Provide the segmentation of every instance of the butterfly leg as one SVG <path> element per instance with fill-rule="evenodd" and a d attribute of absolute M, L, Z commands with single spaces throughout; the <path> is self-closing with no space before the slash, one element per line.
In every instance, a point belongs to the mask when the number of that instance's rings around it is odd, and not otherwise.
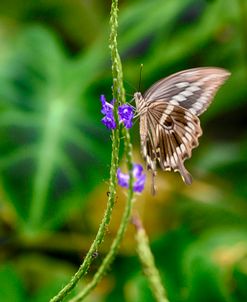
<path fill-rule="evenodd" d="M 157 188 L 155 184 L 155 178 L 157 174 L 156 171 L 152 171 L 152 182 L 151 189 L 151 193 L 154 197 L 155 194 L 156 196 Z"/>

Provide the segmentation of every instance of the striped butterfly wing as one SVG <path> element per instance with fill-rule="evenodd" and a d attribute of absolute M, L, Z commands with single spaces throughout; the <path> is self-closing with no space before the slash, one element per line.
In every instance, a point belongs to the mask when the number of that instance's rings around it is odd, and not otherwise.
<path fill-rule="evenodd" d="M 196 68 L 182 71 L 161 80 L 157 82 L 153 85 L 145 92 L 144 97 L 139 92 L 135 93 L 135 99 L 138 112 L 140 116 L 140 125 L 141 147 L 143 156 L 147 163 L 148 169 L 152 171 L 155 177 L 157 162 L 163 170 L 170 171 L 179 171 L 183 179 L 186 184 L 191 184 L 192 180 L 191 176 L 184 166 L 184 162 L 187 158 L 191 157 L 192 149 L 198 146 L 198 139 L 202 132 L 198 116 L 206 110 L 212 101 L 215 94 L 219 88 L 230 75 L 229 71 L 219 68 L 208 67 L 204 68 Z"/>
<path fill-rule="evenodd" d="M 190 158 L 192 153 L 192 149 L 198 146 L 198 139 L 202 134 L 199 118 L 188 110 L 176 105 L 173 105 L 159 100 L 150 104 L 146 115 L 147 131 L 146 139 L 142 141 L 143 156 L 146 160 L 148 169 L 156 173 L 156 164 L 158 163 L 161 168 L 166 171 L 178 171 L 181 175 L 184 182 L 188 185 L 192 183 L 192 178 L 190 174 L 186 169 L 183 162 L 188 158 Z"/>
<path fill-rule="evenodd" d="M 214 96 L 219 88 L 229 76 L 229 72 L 221 68 L 209 67 L 205 67 L 203 68 L 195 68 L 182 71 L 160 80 L 153 85 L 145 92 L 144 97 L 147 104 L 156 100 L 160 100 L 161 99 L 170 103 L 171 104 L 180 106 L 189 110 L 198 116 L 202 114 L 208 107 L 212 101 Z"/>

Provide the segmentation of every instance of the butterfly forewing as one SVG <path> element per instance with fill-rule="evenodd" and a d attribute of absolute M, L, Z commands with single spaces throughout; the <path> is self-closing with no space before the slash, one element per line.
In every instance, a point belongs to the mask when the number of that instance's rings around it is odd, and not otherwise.
<path fill-rule="evenodd" d="M 153 176 L 156 176 L 157 162 L 163 170 L 170 171 L 179 171 L 183 179 L 186 184 L 191 184 L 192 178 L 190 174 L 184 166 L 184 161 L 191 157 L 192 149 L 198 146 L 198 139 L 202 132 L 198 116 L 207 109 L 219 87 L 220 87 L 230 74 L 226 70 L 218 68 L 209 67 L 207 68 L 198 68 L 182 71 L 161 80 L 156 83 L 147 90 L 143 98 L 140 92 L 135 93 L 135 98 L 137 110 L 140 116 L 140 133 L 142 154 L 147 164 L 147 168 L 153 172 Z"/>
<path fill-rule="evenodd" d="M 146 103 L 152 102 L 161 99 L 170 103 L 170 104 L 177 105 L 190 110 L 193 114 L 200 115 L 207 109 L 219 87 L 223 84 L 225 80 L 229 77 L 230 73 L 224 69 L 211 67 L 206 67 L 204 68 L 196 68 L 183 71 L 174 74 L 157 82 L 153 85 L 145 92 L 144 97 Z"/>

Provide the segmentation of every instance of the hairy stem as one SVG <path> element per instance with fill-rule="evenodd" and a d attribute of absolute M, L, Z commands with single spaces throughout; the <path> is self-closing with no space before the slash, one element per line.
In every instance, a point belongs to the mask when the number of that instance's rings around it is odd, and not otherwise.
<path fill-rule="evenodd" d="M 143 268 L 144 274 L 146 277 L 148 281 L 149 285 L 154 297 L 155 297 L 156 301 L 161 302 L 169 302 L 169 300 L 167 299 L 164 287 L 163 287 L 159 272 L 155 265 L 154 258 L 149 245 L 149 241 L 147 235 L 140 219 L 138 215 L 137 215 L 133 218 L 133 222 L 136 227 L 137 233 L 136 231 L 137 252 L 141 263 Z"/>
<path fill-rule="evenodd" d="M 55 296 L 49 302 L 54 302 L 61 301 L 67 296 L 76 285 L 81 278 L 86 274 L 94 258 L 94 253 L 98 251 L 99 247 L 102 242 L 104 238 L 105 233 L 111 218 L 112 212 L 114 206 L 116 193 L 117 180 L 116 176 L 119 159 L 118 157 L 119 149 L 119 128 L 112 132 L 112 154 L 110 174 L 109 195 L 106 209 L 103 218 L 96 236 L 87 254 L 84 259 L 83 263 L 81 265 L 78 270 L 65 287 Z"/>
<path fill-rule="evenodd" d="M 126 158 L 129 173 L 130 177 L 129 183 L 129 187 L 126 204 L 119 228 L 116 236 L 112 244 L 108 253 L 104 259 L 101 265 L 91 281 L 77 296 L 70 300 L 70 302 L 75 302 L 82 301 L 97 285 L 101 280 L 109 268 L 115 257 L 128 225 L 131 213 L 133 202 L 134 194 L 133 190 L 132 159 L 132 146 L 129 133 L 127 129 L 123 127 L 124 142 Z M 110 46 L 112 62 L 113 88 L 113 96 L 118 102 L 119 105 L 125 103 L 125 93 L 123 85 L 123 77 L 121 60 L 118 52 L 117 43 L 118 12 L 118 0 L 114 0 L 112 1 L 110 22 L 111 30 L 109 42 L 110 42 Z"/>
<path fill-rule="evenodd" d="M 111 165 L 110 174 L 109 195 L 107 205 L 103 219 L 101 223 L 97 234 L 94 241 L 91 246 L 84 260 L 79 269 L 66 286 L 54 297 L 49 302 L 55 302 L 62 301 L 71 291 L 75 287 L 78 282 L 88 271 L 89 267 L 93 260 L 94 253 L 98 251 L 98 249 L 104 238 L 105 232 L 110 221 L 113 207 L 114 207 L 116 193 L 117 179 L 116 175 L 119 162 L 119 149 L 120 143 L 119 124 L 116 129 L 112 133 L 112 150 Z M 112 1 L 114 2 L 111 13 L 111 18 L 110 22 L 111 26 L 110 45 L 112 60 L 113 88 L 113 98 L 124 104 L 125 100 L 125 94 L 122 82 L 122 72 L 121 63 L 117 49 L 117 1 Z M 117 109 L 115 105 L 115 112 Z"/>
<path fill-rule="evenodd" d="M 110 250 L 104 259 L 101 265 L 91 281 L 77 296 L 70 300 L 70 302 L 75 302 L 82 301 L 97 285 L 102 279 L 109 268 L 109 267 L 113 261 L 123 238 L 130 218 L 132 206 L 133 192 L 133 190 L 129 190 L 128 194 L 127 201 L 123 216 L 121 222 L 121 223 L 116 236 L 110 248 Z"/>

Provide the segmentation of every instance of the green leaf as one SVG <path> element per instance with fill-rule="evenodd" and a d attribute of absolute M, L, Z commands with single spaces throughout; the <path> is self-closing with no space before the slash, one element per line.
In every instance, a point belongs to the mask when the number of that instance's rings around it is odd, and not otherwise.
<path fill-rule="evenodd" d="M 234 301 L 232 298 L 229 283 L 234 283 L 236 288 L 241 287 L 241 284 L 237 284 L 234 278 L 233 273 L 235 265 L 239 265 L 240 261 L 245 258 L 247 247 L 247 241 L 246 230 L 234 228 L 226 229 L 217 229 L 207 232 L 198 240 L 187 250 L 183 259 L 184 261 L 185 274 L 188 287 L 188 301 L 215 301 L 219 302 Z"/>
<path fill-rule="evenodd" d="M 38 232 L 46 228 L 51 228 L 58 219 L 68 216 L 68 211 L 85 202 L 88 192 L 105 178 L 107 174 L 107 164 L 110 152 L 109 132 L 104 129 L 100 122 L 100 106 L 99 95 L 95 96 L 95 99 L 85 100 L 86 89 L 88 84 L 83 83 L 85 70 L 79 75 L 73 64 L 66 56 L 61 45 L 50 32 L 40 27 L 34 27 L 23 32 L 17 40 L 14 53 L 9 59 L 6 65 L 9 71 L 6 75 L 2 72 L 0 82 L 8 83 L 8 89 L 0 94 L 0 103 L 2 103 L 0 133 L 0 151 L 1 155 L 0 166 L 4 188 L 15 206 L 21 223 L 21 229 L 28 233 Z M 90 106 L 94 108 L 97 103 L 98 113 L 93 116 Z M 86 65 L 86 58 L 80 62 Z M 87 70 L 89 76 L 91 70 Z M 11 94 L 10 90 L 16 92 Z M 77 84 L 81 82 L 81 87 Z"/>
<path fill-rule="evenodd" d="M 6 265 L 0 267 L 0 293 L 1 301 L 4 302 L 14 301 L 17 302 L 27 301 L 24 288 L 23 283 L 21 279 L 16 272 L 13 266 L 8 264 L 4 264 Z"/>

